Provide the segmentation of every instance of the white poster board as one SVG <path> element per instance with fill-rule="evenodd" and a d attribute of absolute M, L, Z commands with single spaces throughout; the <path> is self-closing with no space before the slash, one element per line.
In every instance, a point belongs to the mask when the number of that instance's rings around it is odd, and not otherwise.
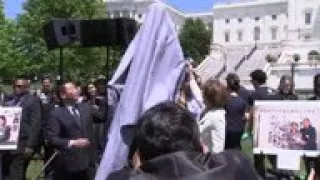
<path fill-rule="evenodd" d="M 264 154 L 279 155 L 285 153 L 293 153 L 298 154 L 301 156 L 316 157 L 320 155 L 320 102 L 314 101 L 258 101 L 255 103 L 254 118 L 254 148 L 253 150 L 255 154 Z"/>
<path fill-rule="evenodd" d="M 16 150 L 18 145 L 18 139 L 20 131 L 20 125 L 22 112 L 22 108 L 20 107 L 0 107 L 0 150 Z"/>

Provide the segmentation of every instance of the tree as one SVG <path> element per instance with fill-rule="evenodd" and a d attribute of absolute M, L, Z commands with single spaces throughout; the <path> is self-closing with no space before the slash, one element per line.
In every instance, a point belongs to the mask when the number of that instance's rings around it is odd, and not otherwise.
<path fill-rule="evenodd" d="M 186 19 L 185 23 L 180 33 L 180 39 L 181 45 L 186 56 L 193 58 L 195 61 L 200 62 L 204 60 L 205 56 L 209 54 L 211 42 L 211 38 L 212 32 L 211 28 L 208 29 L 202 20 L 198 19 L 194 20 L 195 19 Z"/>
<path fill-rule="evenodd" d="M 267 54 L 265 58 L 268 63 L 274 63 L 278 60 L 277 59 L 274 55 L 268 54 Z"/>
<path fill-rule="evenodd" d="M 19 51 L 14 44 L 16 33 L 17 35 L 17 26 L 15 21 L 11 20 L 5 18 L 4 11 L 3 1 L 0 1 L 0 52 L 1 50 L 0 57 L 0 70 L 1 74 L 0 77 L 2 80 L 11 80 L 14 76 L 18 75 L 22 72 L 24 71 L 25 67 L 29 67 L 25 64 L 25 62 L 22 55 Z"/>
<path fill-rule="evenodd" d="M 26 59 L 25 64 L 28 64 L 28 70 L 30 73 L 39 75 L 46 74 L 57 74 L 58 68 L 59 52 L 55 50 L 48 52 L 43 36 L 42 27 L 53 18 L 64 18 L 87 19 L 91 19 L 104 17 L 106 14 L 105 3 L 100 0 L 29 0 L 25 2 L 23 7 L 24 13 L 19 16 L 17 20 L 18 26 L 17 30 L 18 34 L 15 40 L 15 44 Z M 74 80 L 82 81 L 98 75 L 105 73 L 106 55 L 104 48 L 67 48 L 64 50 L 65 68 L 65 72 L 66 76 Z"/>
<path fill-rule="evenodd" d="M 301 58 L 299 54 L 294 54 L 293 57 L 294 62 L 296 62 L 300 61 Z"/>
<path fill-rule="evenodd" d="M 320 60 L 320 56 L 319 52 L 315 50 L 311 50 L 308 54 L 308 60 Z"/>

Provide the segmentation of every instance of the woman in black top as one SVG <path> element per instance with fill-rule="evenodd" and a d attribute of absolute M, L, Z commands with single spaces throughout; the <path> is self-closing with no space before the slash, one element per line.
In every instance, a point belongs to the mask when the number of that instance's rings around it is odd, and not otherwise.
<path fill-rule="evenodd" d="M 292 77 L 287 75 L 283 75 L 280 80 L 278 91 L 273 99 L 276 100 L 298 100 L 298 96 L 294 93 L 294 85 L 292 79 Z"/>
<path fill-rule="evenodd" d="M 229 97 L 225 107 L 226 111 L 226 137 L 225 148 L 228 149 L 237 149 L 241 150 L 241 137 L 243 133 L 244 133 L 246 120 L 245 115 L 247 108 L 247 103 L 239 95 L 240 85 L 240 81 L 239 77 L 235 74 L 232 73 L 227 76 L 227 85 L 229 92 Z"/>

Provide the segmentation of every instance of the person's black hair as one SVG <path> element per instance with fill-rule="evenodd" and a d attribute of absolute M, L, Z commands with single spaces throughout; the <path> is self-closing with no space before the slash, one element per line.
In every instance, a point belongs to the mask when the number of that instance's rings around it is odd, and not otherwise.
<path fill-rule="evenodd" d="M 66 86 L 65 88 L 66 84 L 72 83 L 70 84 L 72 84 L 76 86 L 77 86 L 75 82 L 71 81 L 64 81 L 59 87 L 58 91 L 59 95 L 60 96 L 65 93 L 66 93 Z"/>
<path fill-rule="evenodd" d="M 318 75 L 317 73 L 314 77 L 313 85 L 314 87 L 314 92 L 316 95 L 317 91 L 316 93 L 317 89 L 316 91 L 317 85 L 318 80 L 319 82 L 320 76 L 320 72 Z"/>
<path fill-rule="evenodd" d="M 24 75 L 18 75 L 20 76 L 17 76 L 14 78 L 14 82 L 18 80 L 30 80 L 30 78 L 28 76 Z"/>
<path fill-rule="evenodd" d="M 239 92 L 240 88 L 240 80 L 238 75 L 234 73 L 229 73 L 231 74 L 228 74 L 226 79 L 227 83 L 227 87 L 232 91 L 235 92 Z"/>
<path fill-rule="evenodd" d="M 97 79 L 94 83 L 95 86 L 104 85 L 105 85 L 107 84 L 107 80 L 102 78 L 98 78 L 100 79 Z"/>
<path fill-rule="evenodd" d="M 293 89 L 294 91 L 293 87 L 294 89 L 293 81 L 292 77 L 289 75 L 283 75 L 280 79 L 279 88 L 278 88 L 280 93 L 283 93 L 284 88 L 286 81 L 290 81 L 291 86 L 289 92 L 289 94 L 293 94 Z"/>
<path fill-rule="evenodd" d="M 193 151 L 202 152 L 202 147 L 200 141 L 200 132 L 199 132 L 196 120 L 192 117 L 190 113 L 180 106 L 175 103 L 171 102 L 165 102 L 157 105 L 145 112 L 139 120 L 139 124 L 137 126 L 137 131 L 135 136 L 133 142 L 131 149 L 131 154 L 137 150 L 138 150 L 142 158 L 146 160 L 149 160 L 156 157 L 167 154 L 180 151 Z"/>
<path fill-rule="evenodd" d="M 51 83 L 52 79 L 51 80 L 50 76 L 43 76 L 41 80 L 41 82 L 46 81 L 44 80 L 49 80 Z"/>
<path fill-rule="evenodd" d="M 250 78 L 251 76 L 252 80 L 254 80 L 260 85 L 262 85 L 266 83 L 267 77 L 266 73 L 260 69 L 257 69 L 250 73 Z"/>

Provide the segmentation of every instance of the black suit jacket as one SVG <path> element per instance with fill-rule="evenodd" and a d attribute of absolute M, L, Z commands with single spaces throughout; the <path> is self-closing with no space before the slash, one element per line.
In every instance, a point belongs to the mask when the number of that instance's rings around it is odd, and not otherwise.
<path fill-rule="evenodd" d="M 270 88 L 265 86 L 260 86 L 262 87 L 258 87 L 251 95 L 250 101 L 249 105 L 253 106 L 255 101 L 260 100 L 275 100 L 271 97 L 275 94 L 275 91 Z"/>
<path fill-rule="evenodd" d="M 85 170 L 94 166 L 94 160 L 96 151 L 94 150 L 95 145 L 93 129 L 93 120 L 96 116 L 102 118 L 102 113 L 95 112 L 92 107 L 87 104 L 79 104 L 78 109 L 80 116 L 80 125 L 75 117 L 71 114 L 69 110 L 66 106 L 58 107 L 53 110 L 49 120 L 46 125 L 46 137 L 49 142 L 60 151 L 55 163 L 58 168 L 63 168 L 67 171 L 71 172 L 75 172 Z M 86 148 L 69 148 L 68 145 L 69 141 L 77 138 L 87 138 L 90 142 L 90 146 Z"/>
<path fill-rule="evenodd" d="M 304 146 L 304 150 L 317 150 L 316 139 L 316 129 L 314 127 L 310 126 L 309 128 L 305 128 L 301 129 L 301 132 L 303 140 L 307 142 L 306 143 Z"/>
<path fill-rule="evenodd" d="M 258 180 L 259 178 L 249 159 L 239 152 L 235 151 L 225 151 L 218 154 L 204 154 L 196 152 L 179 152 L 171 153 L 157 157 L 145 162 L 140 168 L 139 170 L 135 170 L 127 168 L 111 173 L 105 180 L 179 180 L 236 180 Z"/>
<path fill-rule="evenodd" d="M 18 147 L 17 152 L 20 153 L 24 152 L 24 151 L 26 147 L 35 148 L 39 145 L 40 141 L 39 137 L 40 135 L 42 121 L 41 120 L 41 106 L 40 99 L 30 94 L 24 94 L 20 99 L 20 105 L 18 106 L 22 107 L 22 115 L 20 125 L 20 130 Z M 9 101 L 8 103 L 7 101 L 6 106 L 10 106 L 12 105 Z"/>

